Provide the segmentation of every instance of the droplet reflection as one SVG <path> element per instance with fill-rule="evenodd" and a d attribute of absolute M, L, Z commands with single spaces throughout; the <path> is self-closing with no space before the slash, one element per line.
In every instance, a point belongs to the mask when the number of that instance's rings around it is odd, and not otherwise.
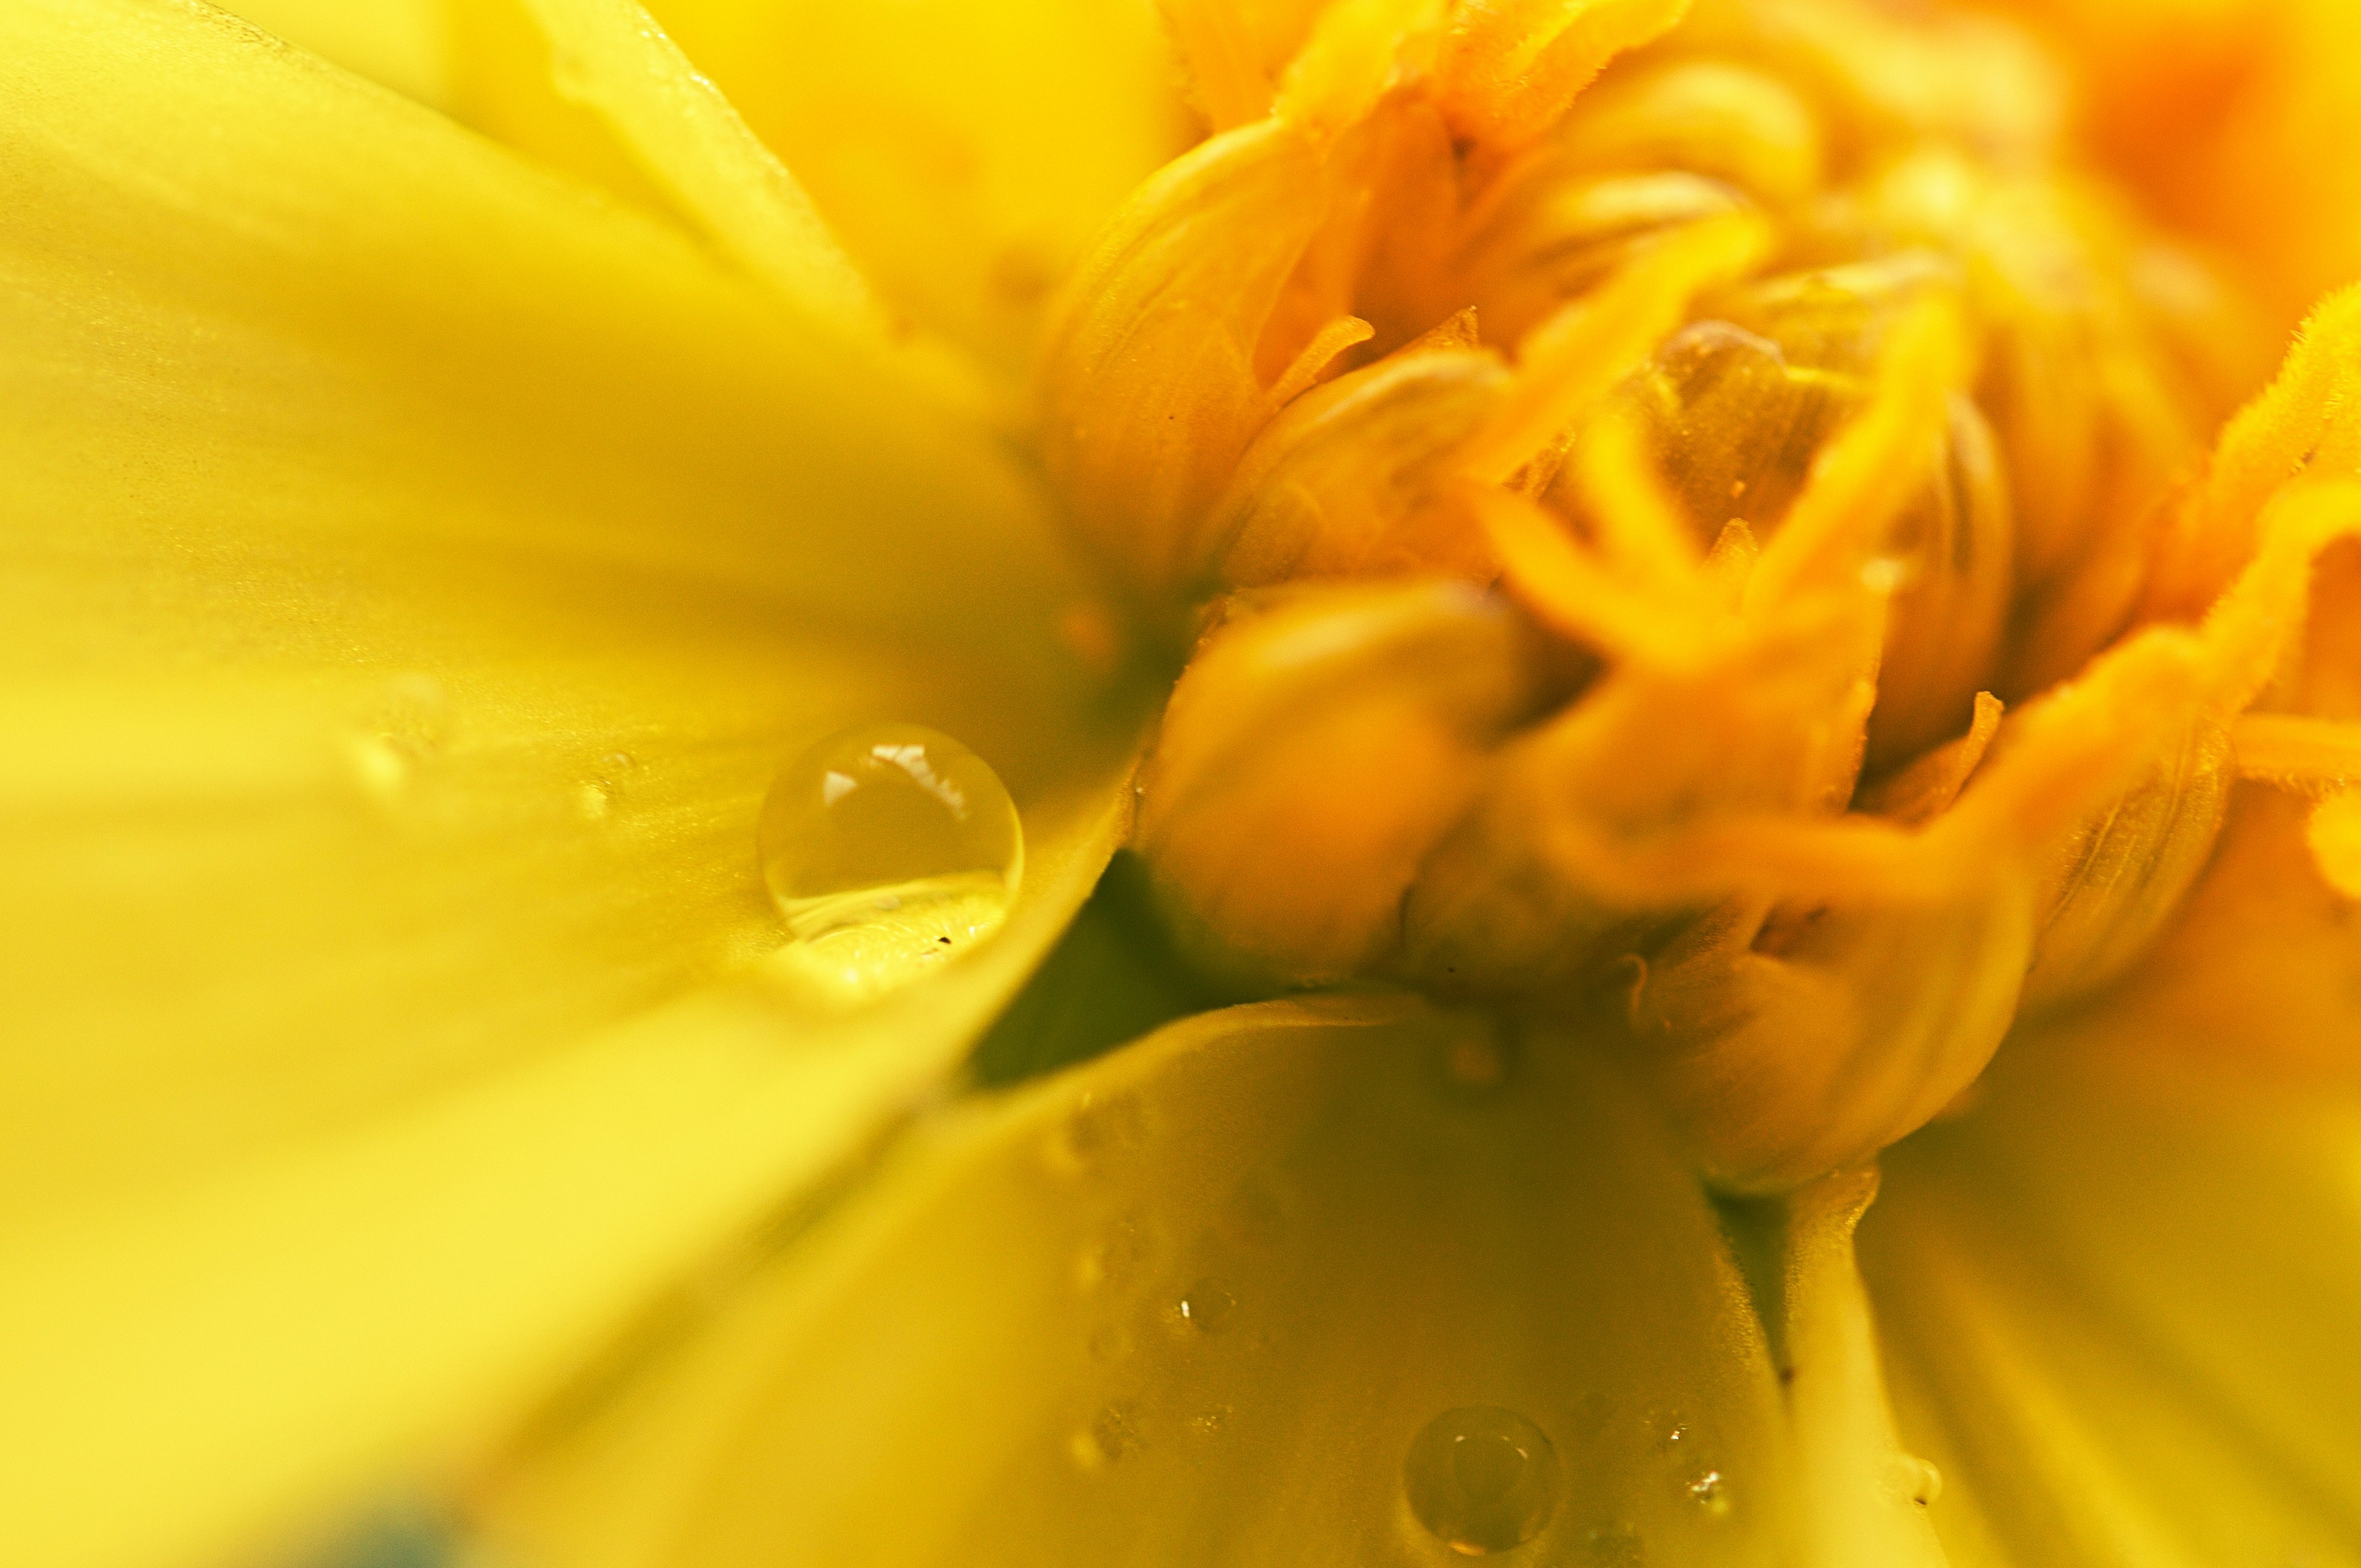
<path fill-rule="evenodd" d="M 1178 1304 L 1177 1310 L 1181 1321 L 1202 1333 L 1219 1333 L 1228 1326 L 1236 1305 L 1235 1296 L 1216 1280 L 1202 1279 L 1190 1288 Z"/>
<path fill-rule="evenodd" d="M 1423 1526 L 1455 1552 L 1473 1557 L 1510 1550 L 1532 1539 L 1549 1520 L 1558 1499 L 1558 1467 L 1554 1447 L 1539 1427 L 1516 1412 L 1497 1407 L 1473 1406 L 1448 1410 L 1428 1423 L 1412 1442 L 1405 1464 L 1405 1485 L 1411 1509 Z"/>
<path fill-rule="evenodd" d="M 1005 920 L 1021 876 L 1022 836 L 1016 808 L 999 779 L 982 759 L 946 735 L 911 724 L 884 724 L 843 732 L 811 749 L 779 775 L 762 808 L 757 842 L 765 883 L 794 939 L 781 956 L 787 970 L 840 999 L 862 1000 L 907 983 L 992 934 Z"/>

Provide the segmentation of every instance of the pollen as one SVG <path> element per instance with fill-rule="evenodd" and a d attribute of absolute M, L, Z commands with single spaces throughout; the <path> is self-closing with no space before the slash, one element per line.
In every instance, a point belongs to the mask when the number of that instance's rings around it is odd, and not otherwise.
<path fill-rule="evenodd" d="M 2320 563 L 2361 532 L 2361 297 L 2331 299 L 2267 390 L 2236 369 L 2268 360 L 2267 317 L 2202 251 L 2147 220 L 2072 139 L 2063 79 L 2022 31 L 1965 6 L 1834 0 L 1169 0 L 1208 137 L 1137 192 L 1059 301 L 1040 369 L 1041 453 L 1079 539 L 1146 621 L 1195 627 L 1198 640 L 1143 776 L 1138 841 L 1177 926 L 1210 963 L 1274 986 L 1392 982 L 1616 1045 L 1662 1092 L 1710 1178 L 1736 1190 L 1774 1190 L 1873 1154 L 1959 1096 L 2021 1015 L 2091 996 L 2136 963 L 2201 873 L 2242 779 L 2317 798 L 2311 843 L 2336 888 L 2361 889 L 2361 729 L 2335 651 L 2306 634 Z"/>

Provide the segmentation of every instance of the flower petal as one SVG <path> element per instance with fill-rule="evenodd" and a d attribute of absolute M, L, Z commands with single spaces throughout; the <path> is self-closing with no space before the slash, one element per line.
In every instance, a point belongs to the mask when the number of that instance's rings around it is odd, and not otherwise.
<path fill-rule="evenodd" d="M 225 8 L 283 39 L 421 102 L 439 107 L 449 104 L 451 88 L 446 0 L 374 0 L 361 6 L 346 0 L 236 0 Z"/>
<path fill-rule="evenodd" d="M 2276 1081 L 2230 1055 L 2205 1070 L 2158 1071 L 2159 1065 L 2056 1037 L 2012 1047 L 1987 1104 L 1889 1152 L 1887 1194 L 1861 1230 L 1863 1266 L 1896 1365 L 1905 1433 L 1946 1477 L 1930 1516 L 1961 1563 L 2347 1563 L 2361 1533 L 2361 1444 L 2352 1417 L 2361 1392 L 2351 1332 L 2361 1303 L 2361 1099 Z M 2277 999 L 2256 992 L 2247 1002 L 2259 1014 Z"/>
<path fill-rule="evenodd" d="M 867 1186 L 773 1255 L 755 1247 L 613 1357 L 533 1431 L 481 1494 L 493 1543 L 555 1568 L 774 1563 L 1442 1562 L 1404 1498 L 1406 1455 L 1424 1423 L 1460 1406 L 1500 1406 L 1535 1422 L 1554 1447 L 1559 1479 L 1543 1551 L 1579 1562 L 1753 1562 L 1788 1529 L 1793 1461 L 1765 1345 L 1710 1210 L 1642 1105 L 1585 1051 L 1534 1046 L 1511 1057 L 1484 1026 L 1378 998 L 1254 1006 L 1191 1019 L 1080 1069 L 940 1114 L 888 1155 Z"/>
<path fill-rule="evenodd" d="M 669 231 L 203 5 L 167 0 L 32 0 L 0 9 L 0 156 L 11 171 L 10 222 L 0 232 L 0 504 L 14 525 L 0 546 L 0 822 L 4 1309 L 0 1358 L 11 1561 L 45 1565 L 214 1560 L 251 1529 L 500 1417 L 675 1270 L 840 1159 L 954 1058 L 1053 939 L 1113 848 L 1128 742 L 1049 630 L 1073 592 L 1035 494 L 985 434 L 942 415 L 878 356 L 796 318 Z M 886 717 L 945 727 L 993 761 L 1018 800 L 1029 835 L 1026 899 L 995 943 L 929 984 L 847 1019 L 820 1016 L 755 978 L 690 996 L 782 939 L 754 872 L 753 812 L 772 771 L 820 732 Z"/>
<path fill-rule="evenodd" d="M 893 5 L 736 0 L 661 0 L 652 10 L 808 190 L 828 222 L 888 301 L 997 366 L 1021 370 L 1048 296 L 1122 198 L 1183 146 L 1187 134 L 1174 88 L 1176 70 L 1153 7 L 1142 0 L 908 0 Z"/>
<path fill-rule="evenodd" d="M 11 879 L 6 968 L 10 1208 L 36 1199 L 31 1172 L 78 1185 L 172 1171 L 200 1152 L 307 1132 L 533 1051 L 712 973 L 776 936 L 752 873 L 752 810 L 774 768 L 831 727 L 893 717 L 935 723 L 978 747 L 1051 834 L 1096 817 L 1051 804 L 1124 746 L 1082 724 L 1083 688 L 1048 630 L 1063 579 L 1036 500 L 983 435 L 931 415 L 886 372 L 778 315 L 658 228 L 546 181 L 470 137 L 201 7 L 139 0 L 11 7 L 0 128 L 17 188 L 3 250 L 10 364 L 0 486 L 13 518 L 0 646 L 11 741 L 0 768 Z"/>
<path fill-rule="evenodd" d="M 810 199 L 705 76 L 700 75 L 634 0 L 524 0 L 525 7 L 553 43 L 563 95 L 595 110 L 643 171 L 722 253 L 822 319 L 844 321 L 874 311 L 867 287 L 811 206 Z"/>

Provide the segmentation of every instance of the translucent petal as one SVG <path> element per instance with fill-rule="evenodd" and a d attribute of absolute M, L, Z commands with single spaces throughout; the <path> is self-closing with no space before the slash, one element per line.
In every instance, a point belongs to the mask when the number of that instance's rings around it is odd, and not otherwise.
<path fill-rule="evenodd" d="M 2022 1043 L 1982 1107 L 1889 1152 L 1887 1192 L 1861 1230 L 1862 1262 L 1898 1376 L 1905 1442 L 1938 1465 L 1945 1484 L 1928 1516 L 1962 1563 L 2135 1563 L 2165 1568 L 2235 1562 L 2354 1563 L 2361 1531 L 2361 1444 L 2351 1419 L 2361 1386 L 2350 1343 L 2361 1279 L 2361 1097 L 2289 1087 L 2230 1058 L 2192 1072 L 2056 1039 Z"/>
<path fill-rule="evenodd" d="M 1070 594 L 1033 496 L 983 434 L 948 421 L 860 350 L 800 324 L 673 234 L 200 5 L 61 0 L 0 9 L 0 123 L 13 214 L 0 244 L 0 505 L 16 524 L 0 545 L 0 824 L 5 1297 L 6 1497 L 11 1560 L 41 1565 L 214 1560 L 251 1527 L 346 1487 L 422 1442 L 456 1442 L 544 1382 L 683 1262 L 828 1168 L 963 1048 L 1080 902 L 1117 834 L 1122 743 L 1081 718 L 1087 692 L 1047 628 Z M 1027 818 L 1028 904 L 983 955 L 876 1012 L 824 1025 L 751 977 L 672 1003 L 778 941 L 753 865 L 752 817 L 770 772 L 820 730 L 883 716 L 956 731 L 1000 767 Z"/>
<path fill-rule="evenodd" d="M 1411 1563 L 1452 1561 L 1403 1500 L 1411 1439 L 1434 1417 L 1468 1405 L 1503 1407 L 1542 1429 L 1562 1472 L 1536 1561 L 1702 1564 L 1769 1560 L 1793 1525 L 1795 1462 L 1765 1343 L 1711 1212 L 1642 1106 L 1587 1053 L 1562 1043 L 1510 1051 L 1486 1029 L 1376 998 L 1245 1008 L 1186 1022 L 1080 1069 L 940 1115 L 888 1155 L 869 1183 L 767 1261 L 758 1252 L 640 1340 L 534 1431 L 482 1494 L 494 1543 L 550 1568 L 806 1563 Z"/>
<path fill-rule="evenodd" d="M 523 0 L 552 45 L 555 83 L 563 95 L 594 109 L 642 170 L 724 254 L 822 319 L 840 319 L 871 307 L 866 286 L 814 210 L 807 195 L 708 79 L 698 72 L 633 0 Z"/>
<path fill-rule="evenodd" d="M 985 7 L 953 0 L 848 5 L 808 1 L 664 0 L 650 9 L 809 192 L 828 222 L 891 303 L 1007 370 L 1022 368 L 1046 299 L 1122 197 L 1186 143 L 1174 61 L 1148 0 L 1002 0 Z"/>
<path fill-rule="evenodd" d="M 448 106 L 451 88 L 446 0 L 374 0 L 364 5 L 346 0 L 236 0 L 225 8 L 280 38 L 404 94 L 437 107 Z"/>
<path fill-rule="evenodd" d="M 1046 628 L 1064 590 L 1034 500 L 982 435 L 936 419 L 845 347 L 798 331 L 664 232 L 544 180 L 448 125 L 202 9 L 78 4 L 10 10 L 5 127 L 18 216 L 1 252 L 9 362 L 0 481 L 15 518 L 0 623 L 9 941 L 6 1166 L 17 1203 L 49 1195 L 30 1172 L 82 1185 L 162 1173 L 212 1150 L 291 1135 L 526 1054 L 719 970 L 775 937 L 752 875 L 752 820 L 770 772 L 820 732 L 862 718 L 929 721 L 983 751 L 1028 807 L 1048 807 L 1092 754 L 1073 723 L 1082 694 Z"/>

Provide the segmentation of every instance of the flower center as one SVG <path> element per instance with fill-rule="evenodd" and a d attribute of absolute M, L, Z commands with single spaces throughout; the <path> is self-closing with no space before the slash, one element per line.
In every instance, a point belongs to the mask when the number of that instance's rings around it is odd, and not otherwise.
<path fill-rule="evenodd" d="M 2346 497 L 2281 508 L 2182 484 L 2268 346 L 2235 291 L 2073 162 L 2048 62 L 2018 32 L 1965 10 L 1825 0 L 1350 0 L 1257 8 L 1196 0 L 1170 7 L 1215 135 L 1143 187 L 1067 293 L 1045 357 L 1043 454 L 1081 536 L 1147 614 L 1204 604 L 1203 631 L 1146 775 L 1138 838 L 1177 919 L 1212 960 L 1292 984 L 1380 978 L 1622 1038 L 1695 1132 L 1702 1163 L 1732 1186 L 1779 1186 L 1866 1155 L 1931 1116 L 1977 1074 L 2021 1008 L 2089 992 L 2131 963 L 2203 866 L 2235 774 L 2231 735 L 2279 667 L 2314 553 L 2348 530 Z"/>

